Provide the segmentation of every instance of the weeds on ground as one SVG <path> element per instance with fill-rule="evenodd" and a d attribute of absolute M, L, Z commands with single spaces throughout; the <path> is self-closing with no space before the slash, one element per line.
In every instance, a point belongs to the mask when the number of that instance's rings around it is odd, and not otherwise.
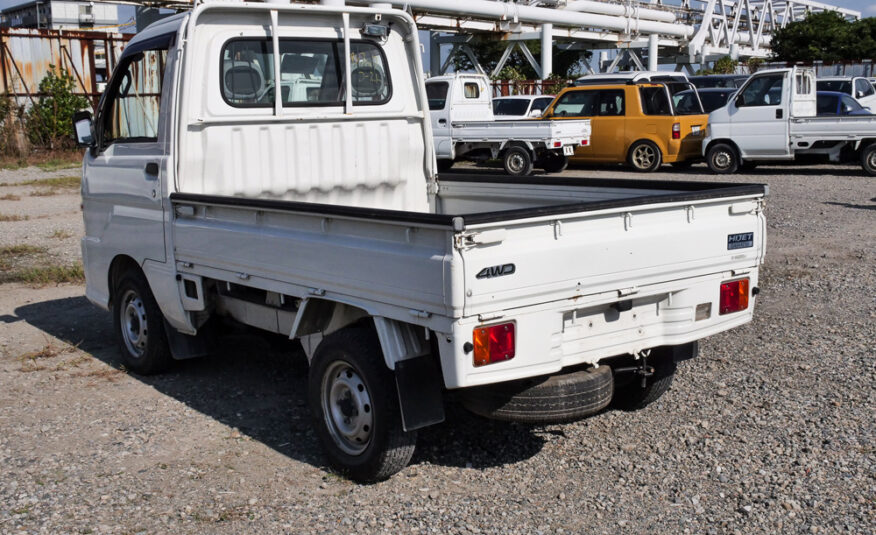
<path fill-rule="evenodd" d="M 69 238 L 73 236 L 73 234 L 68 232 L 64 230 L 58 229 L 60 230 L 56 230 L 48 237 L 61 240 Z"/>
<path fill-rule="evenodd" d="M 29 219 L 29 216 L 14 215 L 0 214 L 0 222 L 11 222 L 24 221 Z"/>
<path fill-rule="evenodd" d="M 47 248 L 24 244 L 16 244 L 18 245 L 7 246 L 0 248 L 0 257 L 9 256 L 17 256 L 17 257 L 29 255 L 45 253 Z"/>
<path fill-rule="evenodd" d="M 9 182 L 0 184 L 0 186 L 8 187 L 13 186 L 43 186 L 53 188 L 79 188 L 81 181 L 81 177 L 77 175 L 66 176 L 38 179 L 32 179 L 20 182 L 9 183 Z"/>
<path fill-rule="evenodd" d="M 73 150 L 36 151 L 24 157 L 6 156 L 0 156 L 0 169 L 11 170 L 15 170 L 31 166 L 35 166 L 45 171 L 53 171 L 64 169 L 79 167 L 81 164 L 83 156 L 83 151 L 79 149 Z"/>
<path fill-rule="evenodd" d="M 5 282 L 21 282 L 38 286 L 61 283 L 80 283 L 85 281 L 83 266 L 78 263 L 71 266 L 38 266 L 21 269 L 4 273 L 0 273 L 0 283 Z"/>
<path fill-rule="evenodd" d="M 12 194 L 5 194 L 7 195 L 0 196 L 0 200 L 13 201 L 17 201 L 21 199 L 20 196 Z"/>
<path fill-rule="evenodd" d="M 37 167 L 44 171 L 54 171 L 79 167 L 82 161 L 82 155 L 77 150 L 72 157 L 62 158 L 51 158 L 46 161 L 35 164 Z"/>

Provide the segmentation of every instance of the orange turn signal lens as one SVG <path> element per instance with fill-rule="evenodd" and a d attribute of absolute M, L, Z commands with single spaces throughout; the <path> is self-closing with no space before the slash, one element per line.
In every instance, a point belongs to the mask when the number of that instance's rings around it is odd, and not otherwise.
<path fill-rule="evenodd" d="M 720 299 L 719 314 L 723 315 L 747 309 L 749 301 L 749 278 L 722 283 L 720 287 Z"/>
<path fill-rule="evenodd" d="M 473 330 L 473 344 L 474 348 L 473 361 L 475 367 L 483 366 L 489 364 L 509 360 L 515 357 L 515 323 L 505 323 L 491 326 L 478 327 Z"/>

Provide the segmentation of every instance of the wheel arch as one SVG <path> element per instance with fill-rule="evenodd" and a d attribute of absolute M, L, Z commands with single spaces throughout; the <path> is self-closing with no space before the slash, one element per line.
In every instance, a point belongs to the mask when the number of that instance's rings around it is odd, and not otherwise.
<path fill-rule="evenodd" d="M 703 151 L 703 156 L 705 157 L 710 149 L 717 144 L 722 143 L 730 145 L 736 153 L 737 157 L 741 161 L 742 159 L 741 152 L 738 146 L 732 139 L 726 138 L 718 138 L 710 141 Z"/>
<path fill-rule="evenodd" d="M 124 274 L 131 270 L 137 270 L 143 274 L 142 266 L 133 258 L 125 254 L 119 254 L 112 259 L 107 275 L 108 289 L 108 302 L 111 307 L 116 296 L 116 288 Z"/>

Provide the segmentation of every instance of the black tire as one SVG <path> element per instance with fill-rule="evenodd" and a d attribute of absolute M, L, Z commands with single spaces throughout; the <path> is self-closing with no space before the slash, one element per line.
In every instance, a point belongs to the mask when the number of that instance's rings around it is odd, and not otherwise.
<path fill-rule="evenodd" d="M 648 359 L 646 363 L 654 368 L 654 374 L 647 378 L 645 387 L 642 387 L 639 376 L 628 376 L 626 382 L 617 381 L 612 401 L 612 405 L 620 410 L 633 411 L 642 409 L 658 399 L 669 390 L 677 367 L 676 363 L 669 352 L 661 353 L 660 349 L 654 349 Z"/>
<path fill-rule="evenodd" d="M 443 172 L 447 171 L 452 168 L 454 164 L 454 160 L 446 159 L 437 159 L 437 169 L 439 172 Z"/>
<path fill-rule="evenodd" d="M 872 142 L 861 151 L 861 163 L 862 167 L 867 174 L 871 176 L 876 176 L 876 142 Z"/>
<path fill-rule="evenodd" d="M 691 168 L 694 162 L 691 160 L 684 160 L 686 161 L 674 162 L 670 164 L 674 168 L 682 170 L 686 170 Z"/>
<path fill-rule="evenodd" d="M 637 171 L 644 172 L 652 172 L 659 168 L 662 162 L 662 154 L 658 146 L 653 142 L 646 140 L 640 140 L 633 144 L 628 151 L 627 163 Z"/>
<path fill-rule="evenodd" d="M 712 171 L 719 174 L 731 174 L 737 172 L 740 162 L 736 149 L 732 146 L 726 143 L 716 143 L 708 149 L 706 157 L 707 164 Z"/>
<path fill-rule="evenodd" d="M 329 335 L 318 347 L 312 359 L 308 383 L 308 398 L 315 428 L 332 466 L 353 480 L 365 483 L 386 479 L 404 468 L 413 454 L 416 443 L 416 431 L 405 432 L 402 427 L 397 391 L 392 373 L 386 368 L 376 333 L 365 327 L 349 327 Z"/>
<path fill-rule="evenodd" d="M 613 391 L 613 380 L 610 366 L 600 366 L 596 368 L 580 369 L 558 374 L 464 389 L 460 391 L 460 402 L 471 412 L 490 419 L 537 424 L 550 424 L 574 421 L 599 412 L 611 402 Z"/>
<path fill-rule="evenodd" d="M 527 176 L 531 174 L 533 167 L 533 162 L 529 150 L 520 146 L 512 146 L 506 150 L 503 156 L 503 166 L 507 174 L 513 176 Z"/>
<path fill-rule="evenodd" d="M 568 166 L 569 160 L 565 155 L 557 153 L 553 151 L 547 151 L 542 159 L 541 164 L 542 169 L 549 173 L 559 173 L 564 171 Z"/>
<path fill-rule="evenodd" d="M 138 270 L 131 270 L 123 275 L 114 289 L 113 304 L 114 329 L 117 336 L 124 366 L 129 370 L 142 375 L 156 374 L 166 370 L 172 361 L 167 339 L 163 317 L 143 273 Z"/>

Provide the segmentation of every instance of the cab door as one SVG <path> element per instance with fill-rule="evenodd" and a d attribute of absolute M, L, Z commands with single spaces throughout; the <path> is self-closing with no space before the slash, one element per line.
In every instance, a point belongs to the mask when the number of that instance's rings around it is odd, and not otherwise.
<path fill-rule="evenodd" d="M 740 149 L 742 158 L 751 157 L 790 158 L 790 152 L 787 111 L 789 107 L 787 103 L 790 97 L 790 85 L 785 72 L 752 77 L 728 107 L 731 123 L 731 136 Z"/>
<path fill-rule="evenodd" d="M 622 162 L 626 160 L 625 128 L 626 124 L 626 97 L 624 89 L 601 89 L 596 102 L 596 114 L 599 124 L 599 134 L 598 144 L 594 144 L 594 157 L 602 161 L 613 162 Z M 592 134 L 591 139 L 596 135 Z"/>

